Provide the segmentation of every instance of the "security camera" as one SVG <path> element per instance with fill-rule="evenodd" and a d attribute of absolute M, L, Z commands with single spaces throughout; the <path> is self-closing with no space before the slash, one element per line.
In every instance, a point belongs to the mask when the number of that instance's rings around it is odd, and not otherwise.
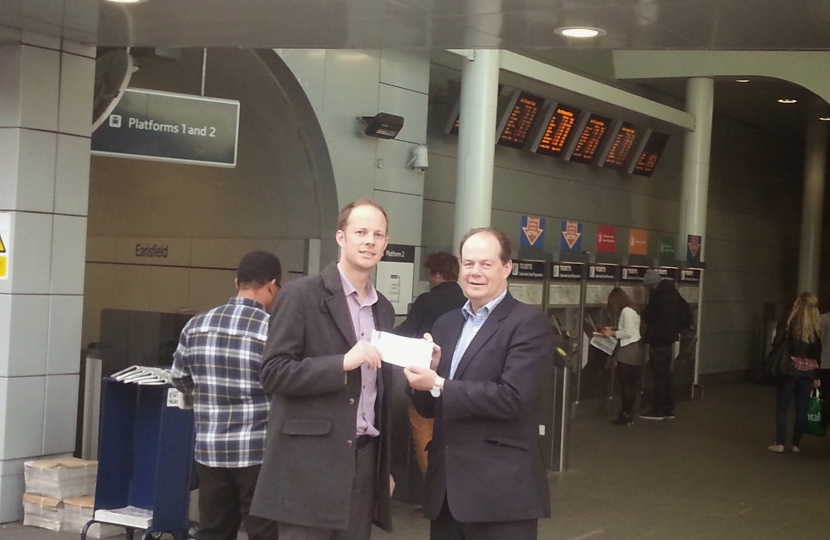
<path fill-rule="evenodd" d="M 409 168 L 416 169 L 422 172 L 428 169 L 429 165 L 428 154 L 428 147 L 421 145 L 413 148 L 412 157 L 406 166 Z"/>

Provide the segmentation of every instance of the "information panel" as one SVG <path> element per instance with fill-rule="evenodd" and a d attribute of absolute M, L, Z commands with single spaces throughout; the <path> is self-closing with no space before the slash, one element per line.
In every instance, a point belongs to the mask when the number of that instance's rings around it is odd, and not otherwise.
<path fill-rule="evenodd" d="M 608 138 L 610 132 L 609 129 L 613 120 L 598 115 L 592 114 L 589 118 L 587 123 L 580 136 L 570 160 L 577 163 L 588 164 L 593 162 L 599 149 Z"/>
<path fill-rule="evenodd" d="M 524 147 L 534 122 L 538 116 L 544 101 L 544 98 L 521 92 L 511 110 L 498 140 L 499 145 L 520 149 Z"/>
<path fill-rule="evenodd" d="M 236 167 L 237 141 L 240 105 L 238 101 L 136 89 L 126 89 L 122 98 L 107 120 L 91 136 L 91 154 L 96 155 L 224 167 Z"/>
<path fill-rule="evenodd" d="M 539 143 L 533 151 L 536 153 L 556 157 L 560 157 L 568 143 L 574 137 L 574 125 L 581 111 L 578 109 L 565 105 L 557 105 L 554 109 Z"/>
<path fill-rule="evenodd" d="M 641 134 L 639 129 L 632 124 L 623 122 L 615 136 L 608 154 L 602 166 L 609 169 L 616 170 L 622 170 L 628 163 L 632 156 L 638 138 Z"/>
<path fill-rule="evenodd" d="M 640 176 L 651 177 L 658 161 L 661 155 L 664 150 L 669 138 L 668 134 L 657 132 L 651 132 L 642 152 L 638 158 L 637 162 L 632 172 Z"/>

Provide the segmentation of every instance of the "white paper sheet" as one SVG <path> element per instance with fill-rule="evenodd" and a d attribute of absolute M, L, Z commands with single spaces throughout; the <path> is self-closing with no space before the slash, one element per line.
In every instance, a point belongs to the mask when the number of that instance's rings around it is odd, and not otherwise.
<path fill-rule="evenodd" d="M 373 331 L 370 343 L 380 351 L 384 362 L 401 367 L 417 367 L 430 368 L 432 354 L 432 344 L 423 339 L 408 338 L 385 332 Z"/>
<path fill-rule="evenodd" d="M 590 344 L 595 347 L 607 354 L 612 355 L 617 344 L 617 339 L 613 337 L 609 336 L 605 336 L 599 333 L 595 333 L 591 339 Z"/>

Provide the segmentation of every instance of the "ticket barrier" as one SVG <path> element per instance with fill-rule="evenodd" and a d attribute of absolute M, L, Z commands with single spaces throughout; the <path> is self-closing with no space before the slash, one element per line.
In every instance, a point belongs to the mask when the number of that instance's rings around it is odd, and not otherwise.
<path fill-rule="evenodd" d="M 568 411 L 569 395 L 566 383 L 569 374 L 565 368 L 569 363 L 568 344 L 561 339 L 554 339 L 555 351 L 545 375 L 539 402 L 538 439 L 541 453 L 547 469 L 559 472 L 567 468 L 567 433 L 569 422 L 562 423 Z M 546 300 L 545 295 L 546 276 L 549 263 L 542 261 L 513 259 L 513 271 L 508 282 L 509 291 L 513 297 L 519 301 L 545 311 Z"/>
<path fill-rule="evenodd" d="M 579 417 L 607 416 L 611 405 L 610 398 L 613 394 L 613 365 L 611 356 L 599 349 L 590 345 L 590 340 L 604 327 L 613 325 L 607 306 L 608 296 L 617 284 L 620 272 L 619 264 L 591 263 L 587 265 L 586 277 L 584 282 L 583 305 L 581 321 L 580 346 L 579 354 L 580 364 L 575 383 L 574 414 Z"/>
<path fill-rule="evenodd" d="M 546 312 L 551 323 L 554 347 L 554 360 L 551 375 L 548 379 L 545 390 L 547 398 L 542 403 L 540 430 L 547 429 L 551 431 L 551 437 L 542 439 L 542 449 L 547 468 L 556 471 L 565 471 L 568 466 L 568 445 L 570 424 L 573 413 L 572 403 L 573 383 L 579 371 L 579 363 L 574 360 L 579 359 L 581 318 L 581 304 L 585 271 L 585 265 L 581 263 L 565 263 L 555 262 L 550 265 L 548 277 Z"/>
<path fill-rule="evenodd" d="M 675 377 L 675 385 L 688 390 L 691 399 L 702 398 L 703 388 L 699 382 L 699 360 L 698 339 L 701 317 L 701 312 L 700 308 L 703 276 L 703 270 L 698 268 L 673 269 L 678 277 L 677 285 L 679 293 L 689 303 L 695 323 L 691 331 L 681 333 L 680 340 L 676 346 L 674 367 Z"/>

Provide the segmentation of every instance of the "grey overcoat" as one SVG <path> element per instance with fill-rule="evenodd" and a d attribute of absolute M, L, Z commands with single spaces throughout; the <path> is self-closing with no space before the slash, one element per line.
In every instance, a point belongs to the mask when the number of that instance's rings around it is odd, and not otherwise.
<path fill-rule="evenodd" d="M 361 373 L 359 369 L 346 373 L 342 370 L 344 356 L 357 341 L 337 264 L 331 264 L 319 275 L 306 277 L 286 284 L 277 295 L 263 357 L 261 380 L 266 391 L 272 396 L 265 456 L 251 508 L 252 514 L 278 521 L 306 526 L 342 529 L 347 527 L 355 465 L 356 411 L 361 389 Z M 377 467 L 377 497 L 374 521 L 382 529 L 391 530 L 389 479 L 389 406 L 385 388 L 390 388 L 391 367 L 384 366 L 378 379 L 378 397 L 376 403 L 376 427 L 381 431 Z M 390 331 L 394 324 L 394 311 L 390 302 L 378 292 L 378 301 L 373 307 L 375 325 L 379 330 Z"/>

